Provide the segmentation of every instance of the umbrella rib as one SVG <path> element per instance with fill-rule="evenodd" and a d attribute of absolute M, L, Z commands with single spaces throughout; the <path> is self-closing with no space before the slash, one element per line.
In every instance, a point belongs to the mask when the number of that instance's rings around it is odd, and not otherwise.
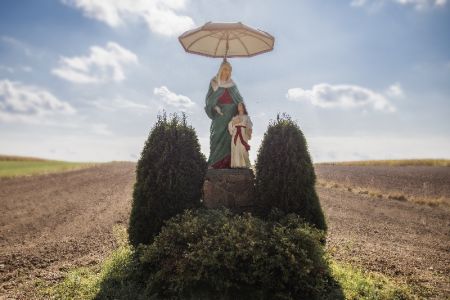
<path fill-rule="evenodd" d="M 187 48 L 188 49 L 196 42 L 201 39 L 205 38 L 205 37 L 213 35 L 216 32 L 212 31 L 207 34 L 195 39 L 195 40 L 191 42 Z"/>
<path fill-rule="evenodd" d="M 218 42 L 215 49 L 214 54 L 215 55 L 217 55 L 217 50 L 220 44 L 221 40 L 222 39 L 218 39 Z M 223 35 L 222 33 L 222 37 L 226 36 L 225 35 L 225 31 L 222 31 Z"/>
<path fill-rule="evenodd" d="M 249 36 L 253 36 L 252 37 L 261 41 L 266 44 L 270 49 L 271 45 L 265 41 L 265 40 L 254 34 L 252 34 L 248 32 L 245 33 Z"/>
<path fill-rule="evenodd" d="M 250 36 L 258 40 L 263 42 L 265 44 L 270 48 L 273 47 L 262 38 L 258 35 L 254 33 L 248 31 L 244 31 L 243 34 L 249 36 Z M 237 35 L 235 35 L 238 40 L 244 45 L 244 44 L 241 40 Z M 244 46 L 247 51 L 248 54 L 250 55 L 250 54 L 247 48 Z"/>
<path fill-rule="evenodd" d="M 242 45 L 246 51 L 249 56 L 250 54 L 250 53 L 248 49 L 242 41 L 239 36 L 236 35 L 236 37 Z"/>

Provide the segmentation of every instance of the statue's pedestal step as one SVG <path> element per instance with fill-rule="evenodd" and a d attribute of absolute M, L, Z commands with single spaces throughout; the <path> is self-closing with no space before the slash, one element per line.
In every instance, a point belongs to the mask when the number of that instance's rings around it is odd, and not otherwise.
<path fill-rule="evenodd" d="M 253 211 L 255 206 L 255 177 L 252 169 L 208 169 L 205 178 L 203 186 L 203 203 L 208 208 L 217 208 L 224 206 L 235 212 Z"/>

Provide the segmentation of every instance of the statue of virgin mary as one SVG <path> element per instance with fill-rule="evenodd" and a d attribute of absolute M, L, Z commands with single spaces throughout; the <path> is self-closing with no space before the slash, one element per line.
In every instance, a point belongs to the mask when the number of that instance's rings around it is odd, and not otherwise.
<path fill-rule="evenodd" d="M 208 117 L 212 120 L 210 128 L 210 152 L 208 162 L 208 168 L 230 168 L 231 160 L 231 137 L 228 131 L 228 124 L 236 112 L 238 102 L 239 103 L 244 101 L 238 90 L 237 86 L 231 78 L 231 74 L 232 68 L 230 63 L 225 58 L 217 74 L 211 79 L 205 101 L 205 110 Z"/>

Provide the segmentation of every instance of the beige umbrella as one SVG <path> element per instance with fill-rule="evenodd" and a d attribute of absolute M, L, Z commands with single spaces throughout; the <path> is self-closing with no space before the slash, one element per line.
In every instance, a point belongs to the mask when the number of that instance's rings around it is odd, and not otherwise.
<path fill-rule="evenodd" d="M 208 22 L 202 26 L 188 31 L 179 36 L 179 40 L 186 52 L 212 57 L 223 57 L 225 61 L 227 57 L 248 57 L 253 56 L 273 50 L 274 42 L 274 37 L 267 32 L 245 25 L 240 22 L 234 23 L 216 23 Z"/>

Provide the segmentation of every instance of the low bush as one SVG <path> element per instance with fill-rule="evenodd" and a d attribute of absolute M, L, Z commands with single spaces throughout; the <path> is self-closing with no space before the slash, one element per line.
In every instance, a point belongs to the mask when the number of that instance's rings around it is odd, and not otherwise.
<path fill-rule="evenodd" d="M 247 213 L 240 215 L 234 215 L 227 209 L 208 210 L 200 209 L 188 211 L 169 220 L 151 245 L 141 245 L 138 250 L 140 261 L 150 274 L 146 285 L 147 296 L 159 298 L 202 299 L 323 299 L 331 280 L 327 263 L 323 258 L 324 250 L 319 241 L 323 238 L 324 232 L 311 226 L 295 214 L 289 214 L 277 222 L 266 222 Z"/>

